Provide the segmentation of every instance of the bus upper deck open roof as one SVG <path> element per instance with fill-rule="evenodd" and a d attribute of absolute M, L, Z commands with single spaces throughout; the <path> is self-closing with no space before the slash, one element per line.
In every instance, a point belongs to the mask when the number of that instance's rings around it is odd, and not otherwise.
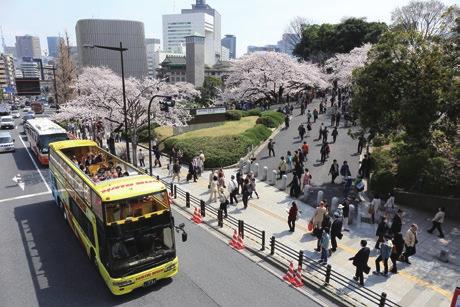
<path fill-rule="evenodd" d="M 113 201 L 127 198 L 127 197 L 133 197 L 150 193 L 154 191 L 160 191 L 165 189 L 165 186 L 155 178 L 143 173 L 132 174 L 129 176 L 108 180 L 101 181 L 97 183 L 92 182 L 90 178 L 79 169 L 77 168 L 78 173 L 85 178 L 86 183 L 91 185 L 104 202 Z M 79 147 L 96 147 L 101 151 L 96 142 L 89 140 L 68 140 L 50 143 L 50 147 L 55 150 L 64 151 L 68 149 Z M 133 169 L 133 167 L 124 161 L 116 158 L 118 162 Z M 69 161 L 72 158 L 65 155 Z"/>

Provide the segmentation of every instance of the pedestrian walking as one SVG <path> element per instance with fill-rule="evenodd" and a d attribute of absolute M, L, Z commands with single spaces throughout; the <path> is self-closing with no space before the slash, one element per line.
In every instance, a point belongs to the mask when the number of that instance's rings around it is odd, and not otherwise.
<path fill-rule="evenodd" d="M 417 238 L 417 234 L 418 227 L 416 224 L 412 224 L 408 231 L 406 233 L 404 237 L 405 251 L 404 251 L 402 260 L 408 264 L 411 264 L 410 260 L 409 262 L 409 257 L 415 254 L 416 254 L 416 244 L 418 243 Z"/>
<path fill-rule="evenodd" d="M 300 112 L 301 110 L 300 115 L 304 115 L 305 111 L 305 104 L 304 103 L 300 103 Z"/>
<path fill-rule="evenodd" d="M 243 183 L 242 190 L 242 199 L 244 207 L 244 209 L 246 209 L 248 205 L 248 203 L 250 192 L 250 184 L 248 179 L 246 178 Z"/>
<path fill-rule="evenodd" d="M 236 180 L 234 175 L 231 175 L 231 178 L 229 182 L 228 183 L 228 189 L 230 201 L 230 205 L 233 205 L 234 201 L 236 206 L 238 203 L 236 196 L 238 192 L 238 184 Z"/>
<path fill-rule="evenodd" d="M 320 153 L 321 157 L 320 160 L 321 164 L 324 164 L 326 160 L 327 154 L 327 146 L 326 146 L 327 144 L 323 142 L 320 149 Z"/>
<path fill-rule="evenodd" d="M 348 199 L 345 199 L 342 204 L 338 206 L 339 210 L 341 205 L 342 206 L 343 218 L 343 231 L 349 231 L 348 227 L 349 221 L 349 206 L 350 204 Z"/>
<path fill-rule="evenodd" d="M 393 218 L 390 230 L 391 233 L 394 234 L 401 233 L 402 227 L 402 219 L 403 211 L 400 209 L 398 209 L 397 213 Z"/>
<path fill-rule="evenodd" d="M 313 111 L 314 124 L 315 123 L 316 123 L 317 120 L 319 115 L 318 110 L 315 108 Z"/>
<path fill-rule="evenodd" d="M 390 259 L 392 263 L 392 267 L 389 271 L 395 274 L 397 274 L 398 273 L 397 268 L 397 261 L 400 257 L 403 251 L 404 247 L 404 241 L 401 233 L 398 233 L 393 235 L 393 246 L 392 251 L 390 257 Z"/>
<path fill-rule="evenodd" d="M 158 164 L 158 166 L 161 167 L 161 163 L 160 159 L 161 157 L 161 153 L 158 147 L 155 147 L 154 150 L 154 154 L 155 158 L 154 162 L 154 166 L 155 168 Z"/>
<path fill-rule="evenodd" d="M 339 175 L 339 166 L 336 159 L 334 159 L 329 171 L 329 176 L 330 174 L 332 178 L 331 183 L 334 184 L 335 182 L 336 177 Z"/>
<path fill-rule="evenodd" d="M 331 226 L 331 243 L 332 247 L 331 252 L 335 252 L 337 248 L 337 243 L 336 239 L 337 239 L 341 240 L 343 236 L 342 231 L 342 227 L 343 221 L 342 223 L 342 218 L 338 212 L 334 212 L 334 218 L 335 218 Z"/>
<path fill-rule="evenodd" d="M 298 128 L 299 138 L 300 136 L 301 141 L 303 141 L 306 131 L 306 130 L 303 124 L 300 124 Z"/>
<path fill-rule="evenodd" d="M 288 223 L 290 233 L 295 231 L 295 221 L 297 220 L 298 212 L 299 214 L 298 208 L 295 202 L 292 202 L 291 207 L 288 212 Z"/>
<path fill-rule="evenodd" d="M 325 207 L 324 202 L 321 201 L 318 207 L 316 208 L 314 213 L 311 219 L 310 220 L 310 224 L 311 222 L 313 226 L 313 230 L 312 234 L 316 236 L 317 236 L 320 229 L 321 229 L 323 220 L 325 215 L 326 215 L 327 211 Z"/>
<path fill-rule="evenodd" d="M 144 163 L 145 156 L 143 152 L 142 153 L 142 149 L 139 149 L 137 156 L 137 157 L 139 161 L 139 163 L 141 167 L 145 167 L 145 161 Z"/>
<path fill-rule="evenodd" d="M 293 167 L 293 157 L 291 151 L 287 151 L 286 159 L 287 167 L 287 171 L 290 172 L 292 171 Z"/>
<path fill-rule="evenodd" d="M 219 190 L 219 198 L 220 204 L 219 209 L 223 211 L 224 217 L 225 219 L 228 216 L 227 209 L 229 202 L 225 194 L 225 192 L 224 188 L 221 187 Z"/>
<path fill-rule="evenodd" d="M 333 143 L 337 142 L 336 141 L 337 135 L 338 137 L 338 132 L 337 127 L 334 127 L 333 131 L 331 133 L 333 139 Z"/>
<path fill-rule="evenodd" d="M 315 251 L 321 252 L 321 242 L 322 234 L 324 230 L 328 232 L 329 234 L 331 227 L 332 223 L 329 214 L 327 205 L 325 200 L 323 200 L 324 205 L 325 203 L 324 208 L 326 209 L 326 213 L 324 215 L 321 225 L 320 231 L 317 231 L 317 249 L 316 247 Z"/>
<path fill-rule="evenodd" d="M 238 186 L 237 192 L 236 195 L 239 195 L 240 193 L 239 191 L 241 190 L 242 191 L 243 185 L 243 177 L 241 169 L 239 169 L 236 174 L 236 179 Z M 241 187 L 241 189 L 239 188 Z"/>
<path fill-rule="evenodd" d="M 438 209 L 438 212 L 437 212 L 432 220 L 432 227 L 428 230 L 426 231 L 431 234 L 432 234 L 435 229 L 437 229 L 439 232 L 439 236 L 440 238 L 444 238 L 444 235 L 441 226 L 443 224 L 445 216 L 445 209 L 446 208 L 442 207 Z"/>
<path fill-rule="evenodd" d="M 211 181 L 210 186 L 210 197 L 208 201 L 210 203 L 212 202 L 216 202 L 217 200 L 219 188 L 218 183 L 218 176 L 214 174 Z"/>
<path fill-rule="evenodd" d="M 177 176 L 177 181 L 179 184 L 180 180 L 180 171 L 181 167 L 178 160 L 175 160 L 174 164 L 173 165 L 173 172 L 172 181 L 170 182 L 174 182 L 174 180 Z"/>
<path fill-rule="evenodd" d="M 290 186 L 290 196 L 293 197 L 297 198 L 299 196 L 300 192 L 300 185 L 298 176 L 293 176 L 292 180 L 291 181 L 288 185 L 289 188 Z"/>
<path fill-rule="evenodd" d="M 273 155 L 273 157 L 275 157 L 274 144 L 276 143 L 272 140 L 274 139 L 269 139 L 268 146 L 269 156 L 270 158 L 272 153 Z"/>
<path fill-rule="evenodd" d="M 351 175 L 351 174 L 347 161 L 344 161 L 342 165 L 340 170 L 340 174 L 342 177 L 343 182 L 345 182 L 345 179 L 352 176 Z"/>
<path fill-rule="evenodd" d="M 358 139 L 358 146 L 357 153 L 361 154 L 362 152 L 363 147 L 366 145 L 366 139 L 363 134 L 361 134 Z"/>
<path fill-rule="evenodd" d="M 256 190 L 256 181 L 255 177 L 251 175 L 250 181 L 251 187 L 251 193 L 250 197 L 252 198 L 252 193 L 255 193 L 257 197 L 257 199 L 259 199 L 259 195 L 257 191 Z"/>
<path fill-rule="evenodd" d="M 203 172 L 204 168 L 204 164 L 206 159 L 205 158 L 204 152 L 201 150 L 199 154 L 200 163 L 199 164 L 200 168 L 199 170 L 199 174 L 201 174 Z"/>
<path fill-rule="evenodd" d="M 321 140 L 323 136 L 324 126 L 324 125 L 322 122 L 319 128 L 319 135 L 317 140 Z"/>
<path fill-rule="evenodd" d="M 361 167 L 360 165 L 359 174 L 364 178 L 369 178 L 370 172 L 370 163 L 371 165 L 370 157 L 367 155 L 369 154 L 365 154 L 362 160 L 361 162 L 360 160 Z"/>
<path fill-rule="evenodd" d="M 366 240 L 361 240 L 360 245 L 361 245 L 361 249 L 356 253 L 354 257 L 348 259 L 353 261 L 352 264 L 356 267 L 355 276 L 352 278 L 356 281 L 362 286 L 364 286 L 364 278 L 363 274 L 365 271 L 367 275 L 370 271 L 370 267 L 368 265 L 368 261 L 370 253 L 370 250 L 367 246 L 366 248 L 367 242 Z"/>
<path fill-rule="evenodd" d="M 378 275 L 380 275 L 380 262 L 383 262 L 384 268 L 384 272 L 382 275 L 386 277 L 388 276 L 388 261 L 390 257 L 393 247 L 392 241 L 388 239 L 390 238 L 386 236 L 385 236 L 380 248 L 380 254 L 376 259 L 375 261 L 376 269 L 373 273 L 373 274 Z"/>
<path fill-rule="evenodd" d="M 301 189 L 302 191 L 306 189 L 304 188 L 307 187 L 309 188 L 311 186 L 311 182 L 312 176 L 308 169 L 309 168 L 305 168 L 304 172 L 302 176 L 302 184 Z"/>
<path fill-rule="evenodd" d="M 287 167 L 287 162 L 285 160 L 284 156 L 282 156 L 278 165 L 279 179 L 281 179 L 283 175 L 287 174 L 286 173 Z"/>
<path fill-rule="evenodd" d="M 301 150 L 301 151 L 303 155 L 303 159 L 305 162 L 307 159 L 308 161 L 307 156 L 309 152 L 309 144 L 307 142 L 303 142 L 303 144 Z"/>
<path fill-rule="evenodd" d="M 197 177 L 196 172 L 196 168 L 194 164 L 194 163 L 193 159 L 189 164 L 188 175 L 187 173 L 186 181 L 189 182 L 193 177 L 194 182 L 196 182 L 198 178 Z"/>
<path fill-rule="evenodd" d="M 310 110 L 308 110 L 307 113 L 307 123 L 310 124 L 311 122 L 312 114 Z"/>
<path fill-rule="evenodd" d="M 327 127 L 324 127 L 322 137 L 323 135 L 323 143 L 327 143 L 329 130 L 328 129 Z"/>
<path fill-rule="evenodd" d="M 335 124 L 336 128 L 340 126 L 339 125 L 341 117 L 341 113 L 339 112 L 337 112 L 336 117 L 336 122 Z"/>
<path fill-rule="evenodd" d="M 330 240 L 330 236 L 328 232 L 328 229 L 323 229 L 322 231 L 320 243 L 321 252 L 321 256 L 320 263 L 324 265 L 328 264 L 327 263 L 329 251 Z"/>
<path fill-rule="evenodd" d="M 289 123 L 290 119 L 289 118 L 289 114 L 286 114 L 284 119 L 285 125 L 285 129 L 288 129 L 289 127 Z"/>
<path fill-rule="evenodd" d="M 388 198 L 385 204 L 384 205 L 384 209 L 386 218 L 389 219 L 394 213 L 395 215 L 395 199 L 391 192 L 388 194 Z"/>
<path fill-rule="evenodd" d="M 331 125 L 330 125 L 332 128 L 335 124 L 336 118 L 335 113 L 332 113 L 331 116 Z"/>
<path fill-rule="evenodd" d="M 377 227 L 376 234 L 377 238 L 375 246 L 375 249 L 380 249 L 380 243 L 384 241 L 384 237 L 388 231 L 388 227 L 387 225 L 386 218 L 385 217 L 381 217 L 381 219 Z"/>

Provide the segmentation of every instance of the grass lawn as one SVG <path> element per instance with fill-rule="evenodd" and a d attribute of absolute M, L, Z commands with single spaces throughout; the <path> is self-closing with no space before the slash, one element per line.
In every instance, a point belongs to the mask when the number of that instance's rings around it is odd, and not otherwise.
<path fill-rule="evenodd" d="M 159 141 L 161 141 L 165 139 L 173 136 L 173 127 L 167 126 L 162 126 L 154 129 L 154 131 Z"/>
<path fill-rule="evenodd" d="M 249 116 L 241 118 L 239 121 L 227 121 L 222 125 L 210 128 L 201 129 L 184 133 L 176 136 L 173 138 L 180 140 L 197 137 L 212 137 L 221 136 L 238 135 L 251 128 L 255 126 L 258 116 Z"/>

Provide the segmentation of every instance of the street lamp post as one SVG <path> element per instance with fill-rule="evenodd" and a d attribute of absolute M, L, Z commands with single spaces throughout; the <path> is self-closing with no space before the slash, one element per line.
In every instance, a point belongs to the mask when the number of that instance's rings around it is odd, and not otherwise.
<path fill-rule="evenodd" d="M 115 47 L 96 45 L 85 44 L 82 46 L 89 48 L 97 48 L 110 50 L 119 51 L 120 52 L 121 60 L 121 67 L 122 89 L 123 101 L 124 123 L 124 127 L 126 146 L 126 152 L 127 160 L 128 164 L 130 162 L 129 141 L 128 135 L 127 116 L 126 93 L 125 87 L 124 68 L 123 52 L 128 50 L 127 48 L 123 48 L 122 43 L 121 41 L 120 43 L 120 47 Z"/>
<path fill-rule="evenodd" d="M 159 102 L 163 104 L 164 104 L 168 107 L 173 107 L 174 105 L 174 101 L 172 101 L 172 97 L 171 96 L 161 95 L 155 95 L 153 96 L 152 96 L 149 102 L 148 109 L 147 117 L 148 121 L 147 126 L 148 124 L 148 131 L 149 151 L 149 172 L 151 177 L 152 175 L 152 150 L 151 129 L 151 120 L 150 116 L 151 112 L 151 105 L 154 99 L 159 97 L 167 99 L 167 101 L 165 102 Z"/>

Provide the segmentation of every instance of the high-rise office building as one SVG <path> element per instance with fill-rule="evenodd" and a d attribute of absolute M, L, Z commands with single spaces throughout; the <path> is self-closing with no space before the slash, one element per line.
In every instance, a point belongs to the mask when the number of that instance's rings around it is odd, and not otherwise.
<path fill-rule="evenodd" d="M 203 0 L 197 0 L 196 4 L 192 5 L 192 9 L 183 9 L 180 14 L 175 14 L 163 15 L 163 49 L 167 52 L 183 52 L 183 48 L 186 42 L 185 37 L 192 35 L 201 35 L 205 37 L 204 47 L 205 49 L 205 64 L 211 66 L 215 64 L 220 58 L 221 48 L 221 16 L 216 10 L 212 8 Z"/>
<path fill-rule="evenodd" d="M 23 36 L 16 36 L 16 55 L 18 59 L 22 59 L 24 57 L 40 58 L 41 56 L 41 52 L 40 41 L 38 37 L 27 35 Z"/>
<path fill-rule="evenodd" d="M 0 54 L 0 91 L 1 91 L 5 88 L 9 87 L 13 87 L 15 83 L 15 71 L 13 58 L 11 55 L 5 54 Z"/>
<path fill-rule="evenodd" d="M 57 58 L 59 54 L 59 50 L 60 42 L 64 40 L 63 39 L 62 37 L 53 36 L 51 37 L 47 37 L 48 51 L 48 55 L 51 57 Z"/>
<path fill-rule="evenodd" d="M 77 22 L 76 27 L 76 34 L 79 62 L 79 66 L 106 66 L 121 75 L 120 52 L 116 51 L 97 48 L 89 48 L 89 46 L 99 45 L 119 48 L 122 41 L 123 48 L 129 49 L 123 52 L 125 75 L 140 78 L 147 76 L 147 64 L 144 27 L 143 22 L 123 20 L 84 19 L 83 19 Z"/>
<path fill-rule="evenodd" d="M 145 41 L 147 60 L 147 65 L 148 75 L 151 79 L 156 77 L 156 69 L 158 68 L 159 64 L 158 60 L 157 59 L 157 53 L 160 49 L 160 39 L 152 38 L 146 38 Z"/>
<path fill-rule="evenodd" d="M 222 46 L 225 46 L 229 51 L 229 56 L 231 59 L 235 59 L 236 57 L 236 37 L 233 35 L 231 35 L 227 34 L 221 41 Z"/>

